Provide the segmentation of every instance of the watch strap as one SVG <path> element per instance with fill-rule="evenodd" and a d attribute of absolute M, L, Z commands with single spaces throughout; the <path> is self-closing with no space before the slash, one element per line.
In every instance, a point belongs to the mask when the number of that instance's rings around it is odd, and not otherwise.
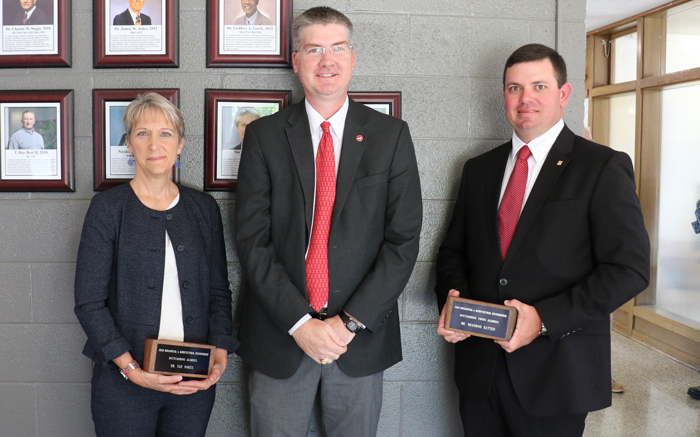
<path fill-rule="evenodd" d="M 346 328 L 352 333 L 356 333 L 362 329 L 361 325 L 356 321 L 348 316 L 345 312 L 341 311 L 339 315 Z"/>

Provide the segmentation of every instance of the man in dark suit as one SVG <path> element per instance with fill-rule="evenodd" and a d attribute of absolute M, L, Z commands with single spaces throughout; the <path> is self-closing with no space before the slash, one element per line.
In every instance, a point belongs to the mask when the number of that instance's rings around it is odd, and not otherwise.
<path fill-rule="evenodd" d="M 327 435 L 375 436 L 381 408 L 383 370 L 402 360 L 397 300 L 409 278 L 417 256 L 422 214 L 420 183 L 412 141 L 406 123 L 349 100 L 347 92 L 356 61 L 352 46 L 352 24 L 344 14 L 327 7 L 311 8 L 293 20 L 293 65 L 305 92 L 305 99 L 275 114 L 252 122 L 246 131 L 237 185 L 236 212 L 237 247 L 246 282 L 239 337 L 243 344 L 237 353 L 253 368 L 249 382 L 251 402 L 251 431 L 253 436 L 307 435 L 315 397 L 320 392 L 323 426 Z"/>
<path fill-rule="evenodd" d="M 504 70 L 504 94 L 506 115 L 515 132 L 510 142 L 466 162 L 452 219 L 438 255 L 436 292 L 441 313 L 437 332 L 455 345 L 455 381 L 460 393 L 460 412 L 466 436 L 579 436 L 583 434 L 587 412 L 611 406 L 610 341 L 609 314 L 644 289 L 649 284 L 650 248 L 635 188 L 633 167 L 629 156 L 574 135 L 561 120 L 571 92 L 563 59 L 556 51 L 538 44 L 529 44 L 518 49 L 509 57 Z M 452 295 L 518 308 L 517 324 L 510 342 L 480 338 L 445 329 L 445 302 Z"/>
<path fill-rule="evenodd" d="M 151 25 L 152 22 L 149 16 L 140 12 L 146 0 L 128 0 L 130 6 L 123 12 L 115 16 L 112 24 L 116 26 L 125 25 Z"/>
<path fill-rule="evenodd" d="M 23 9 L 13 16 L 13 18 L 4 22 L 4 25 L 48 25 L 53 24 L 53 16 L 43 7 L 36 7 L 36 0 L 20 0 L 20 5 Z"/>

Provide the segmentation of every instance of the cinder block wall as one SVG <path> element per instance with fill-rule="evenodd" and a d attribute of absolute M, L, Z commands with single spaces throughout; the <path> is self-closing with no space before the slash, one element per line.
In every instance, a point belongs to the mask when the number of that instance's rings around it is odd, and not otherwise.
<path fill-rule="evenodd" d="M 322 3 L 345 11 L 356 26 L 357 67 L 350 88 L 356 91 L 402 91 L 402 116 L 409 123 L 414 138 L 422 182 L 425 213 L 419 261 L 400 301 L 404 361 L 385 372 L 384 399 L 379 435 L 384 436 L 461 436 L 452 376 L 452 349 L 435 334 L 437 311 L 433 292 L 435 255 L 455 198 L 462 163 L 510 138 L 511 130 L 503 114 L 501 75 L 506 56 L 520 45 L 534 41 L 555 46 L 557 2 L 563 11 L 563 45 L 559 49 L 566 59 L 574 91 L 565 119 L 575 132 L 582 134 L 585 48 L 585 0 L 445 0 L 438 2 L 409 0 L 295 0 L 295 14 Z M 75 89 L 75 193 L 0 193 L 0 369 L 0 436 L 94 436 L 89 406 L 91 363 L 80 352 L 86 338 L 73 313 L 73 274 L 82 221 L 93 192 L 92 88 L 181 88 L 181 105 L 187 124 L 186 146 L 183 154 L 182 183 L 200 190 L 203 186 L 204 89 L 292 89 L 294 102 L 303 98 L 302 88 L 291 69 L 205 69 L 206 8 L 204 0 L 180 0 L 180 69 L 92 69 L 92 0 L 72 0 L 72 69 L 0 69 L 0 89 Z M 218 398 L 209 428 L 209 436 L 248 436 L 246 368 L 234 355 L 218 389 Z M 230 275 L 235 301 L 239 290 L 240 267 L 233 241 L 234 193 L 213 193 L 222 207 Z M 314 420 L 310 435 L 321 435 Z"/>

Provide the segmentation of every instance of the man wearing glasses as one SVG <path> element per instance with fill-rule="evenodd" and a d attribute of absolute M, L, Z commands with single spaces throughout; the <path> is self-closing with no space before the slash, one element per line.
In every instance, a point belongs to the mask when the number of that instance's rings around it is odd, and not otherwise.
<path fill-rule="evenodd" d="M 251 432 L 252 436 L 307 435 L 316 394 L 320 395 L 324 435 L 341 436 L 376 436 L 382 397 L 382 371 L 402 360 L 397 299 L 410 277 L 417 255 L 422 216 L 420 183 L 413 145 L 406 123 L 349 100 L 347 93 L 356 59 L 352 44 L 352 24 L 344 14 L 325 6 L 309 9 L 294 20 L 292 32 L 294 72 L 298 73 L 306 99 L 275 114 L 252 122 L 247 128 L 237 184 L 236 217 L 237 248 L 246 280 L 238 353 L 253 369 L 249 382 L 251 402 Z"/>

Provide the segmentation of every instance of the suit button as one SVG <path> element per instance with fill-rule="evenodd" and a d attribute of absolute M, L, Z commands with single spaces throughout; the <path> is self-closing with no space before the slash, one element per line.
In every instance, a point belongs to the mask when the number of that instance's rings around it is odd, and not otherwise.
<path fill-rule="evenodd" d="M 170 219 L 171 221 L 173 217 L 172 214 L 166 214 L 166 220 L 170 221 Z"/>
<path fill-rule="evenodd" d="M 193 321 L 194 320 L 193 317 L 189 316 L 191 317 L 187 317 L 186 319 L 186 323 L 188 324 L 191 324 Z"/>
<path fill-rule="evenodd" d="M 178 245 L 176 248 L 177 251 L 179 252 L 183 252 L 185 248 L 184 245 Z"/>
<path fill-rule="evenodd" d="M 185 281 L 182 283 L 182 287 L 186 289 L 189 288 L 190 285 L 189 281 Z"/>
<path fill-rule="evenodd" d="M 502 278 L 499 280 L 499 284 L 502 286 L 506 286 L 508 284 L 508 280 L 504 278 Z"/>

